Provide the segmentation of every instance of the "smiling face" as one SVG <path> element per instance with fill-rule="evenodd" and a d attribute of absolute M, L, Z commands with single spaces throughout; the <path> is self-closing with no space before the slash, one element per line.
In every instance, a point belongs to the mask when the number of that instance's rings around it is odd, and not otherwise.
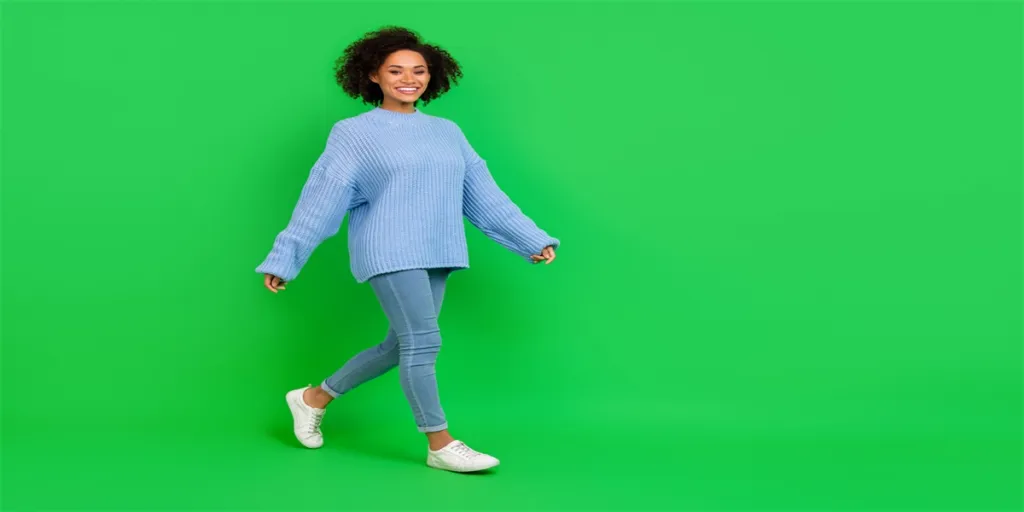
<path fill-rule="evenodd" d="M 382 107 L 393 110 L 408 112 L 414 110 L 415 103 L 423 93 L 429 82 L 430 76 L 426 61 L 420 53 L 410 50 L 399 50 L 388 56 L 378 70 L 369 78 L 380 86 L 384 97 Z"/>

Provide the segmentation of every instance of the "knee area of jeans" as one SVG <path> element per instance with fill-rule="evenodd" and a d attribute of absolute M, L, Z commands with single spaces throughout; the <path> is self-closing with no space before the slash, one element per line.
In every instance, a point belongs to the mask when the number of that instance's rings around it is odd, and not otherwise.
<path fill-rule="evenodd" d="M 440 327 L 438 323 L 434 322 L 415 322 L 396 335 L 397 338 L 420 337 L 440 335 Z"/>
<path fill-rule="evenodd" d="M 434 362 L 438 359 L 440 351 L 440 346 L 435 347 L 417 347 L 399 351 L 399 359 L 410 360 L 415 363 L 421 364 Z"/>
<path fill-rule="evenodd" d="M 397 339 L 391 339 L 389 338 L 377 346 L 378 352 L 381 354 L 385 354 L 389 352 L 396 351 L 398 348 L 399 344 Z"/>
<path fill-rule="evenodd" d="M 398 343 L 405 343 L 414 342 L 418 343 L 423 341 L 441 337 L 441 332 L 439 326 L 435 324 L 436 325 L 417 326 L 404 330 L 396 335 Z"/>

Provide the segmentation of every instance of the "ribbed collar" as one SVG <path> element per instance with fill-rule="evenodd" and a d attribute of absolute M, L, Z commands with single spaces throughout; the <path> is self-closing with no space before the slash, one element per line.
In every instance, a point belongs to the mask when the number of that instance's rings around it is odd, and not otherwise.
<path fill-rule="evenodd" d="M 417 124 L 427 120 L 427 115 L 417 108 L 413 113 L 402 113 L 384 109 L 378 106 L 366 113 L 373 118 L 388 122 L 390 124 Z"/>

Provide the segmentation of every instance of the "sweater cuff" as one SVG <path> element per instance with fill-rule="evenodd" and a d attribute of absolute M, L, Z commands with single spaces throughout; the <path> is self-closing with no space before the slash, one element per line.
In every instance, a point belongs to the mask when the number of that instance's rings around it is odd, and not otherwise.
<path fill-rule="evenodd" d="M 283 258 L 275 257 L 277 255 L 271 255 L 254 270 L 258 273 L 263 274 L 270 274 L 275 276 L 286 282 L 292 282 L 297 276 L 297 272 L 294 264 L 288 264 Z"/>
<path fill-rule="evenodd" d="M 527 262 L 533 263 L 532 256 L 535 255 L 541 255 L 544 248 L 551 246 L 556 252 L 560 244 L 560 240 L 553 237 L 549 237 L 542 239 L 538 242 L 532 242 L 529 249 L 523 256 Z"/>

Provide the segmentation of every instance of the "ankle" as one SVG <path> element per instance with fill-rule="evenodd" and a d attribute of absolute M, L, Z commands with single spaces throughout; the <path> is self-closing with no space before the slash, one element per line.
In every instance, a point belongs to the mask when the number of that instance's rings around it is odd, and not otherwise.
<path fill-rule="evenodd" d="M 309 406 L 315 408 L 324 409 L 334 398 L 319 386 L 314 386 L 306 389 L 303 394 L 303 401 Z"/>
<path fill-rule="evenodd" d="M 437 451 L 443 448 L 455 440 L 454 439 L 447 430 L 436 432 L 431 432 L 426 434 L 430 450 Z"/>

